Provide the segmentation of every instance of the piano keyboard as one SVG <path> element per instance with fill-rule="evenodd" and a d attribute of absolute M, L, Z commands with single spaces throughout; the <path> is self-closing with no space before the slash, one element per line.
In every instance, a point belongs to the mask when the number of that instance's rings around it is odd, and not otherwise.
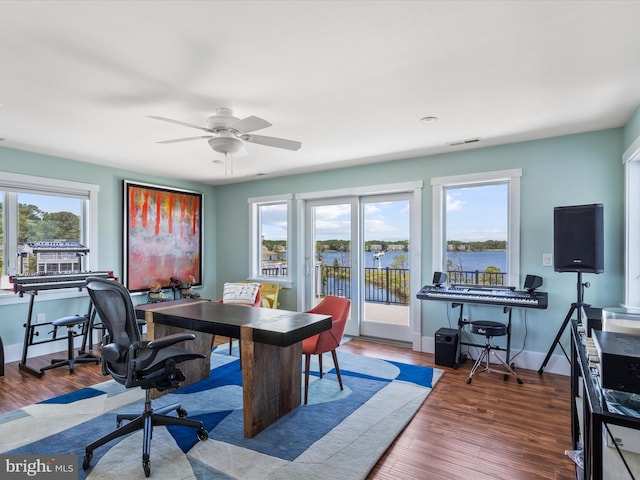
<path fill-rule="evenodd" d="M 467 287 L 449 287 L 425 286 L 417 293 L 417 298 L 424 300 L 435 300 L 456 302 L 463 303 L 471 303 L 531 308 L 546 309 L 548 304 L 548 296 L 546 292 L 538 292 L 518 291 L 506 288 L 502 289 L 479 288 Z"/>
<path fill-rule="evenodd" d="M 114 278 L 112 271 L 98 271 L 94 272 L 81 272 L 54 274 L 34 275 L 16 275 L 9 278 L 10 282 L 14 284 L 14 292 L 20 294 L 48 290 L 68 288 L 84 288 L 88 277 L 94 276 L 102 278 Z"/>

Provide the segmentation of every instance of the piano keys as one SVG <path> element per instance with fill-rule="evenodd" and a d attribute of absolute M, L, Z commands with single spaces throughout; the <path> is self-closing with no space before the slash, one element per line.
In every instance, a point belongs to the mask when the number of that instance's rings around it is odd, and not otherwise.
<path fill-rule="evenodd" d="M 548 305 L 548 295 L 546 292 L 532 291 L 518 291 L 511 287 L 499 287 L 467 286 L 455 285 L 453 286 L 424 286 L 417 294 L 417 298 L 424 300 L 432 300 L 447 301 L 459 303 L 469 303 L 515 307 L 546 309 Z"/>
<path fill-rule="evenodd" d="M 32 293 L 36 294 L 38 291 L 68 288 L 76 288 L 81 289 L 86 286 L 86 279 L 91 276 L 103 278 L 114 278 L 112 271 L 97 271 L 95 272 L 81 272 L 29 275 L 18 275 L 9 277 L 9 281 L 14 284 L 14 293 L 18 293 L 21 297 L 25 293 Z"/>

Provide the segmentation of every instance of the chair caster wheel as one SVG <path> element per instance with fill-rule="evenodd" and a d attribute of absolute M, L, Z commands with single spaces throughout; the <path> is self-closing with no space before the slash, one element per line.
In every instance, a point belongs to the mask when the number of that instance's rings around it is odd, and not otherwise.
<path fill-rule="evenodd" d="M 145 475 L 145 477 L 149 477 L 150 475 L 150 462 L 146 461 L 148 462 L 143 462 L 143 468 Z"/>
<path fill-rule="evenodd" d="M 522 385 L 523 383 L 523 382 L 519 377 L 517 380 L 518 384 Z"/>
<path fill-rule="evenodd" d="M 208 439 L 208 432 L 204 429 L 199 429 L 197 433 L 198 437 L 198 438 L 200 441 L 204 441 Z"/>
<path fill-rule="evenodd" d="M 82 463 L 83 470 L 87 470 L 90 466 L 90 463 L 92 459 L 92 453 L 86 453 L 83 460 L 83 465 Z"/>
<path fill-rule="evenodd" d="M 471 378 L 467 378 L 466 382 L 467 384 L 471 384 L 472 380 Z"/>
<path fill-rule="evenodd" d="M 186 418 L 188 415 L 187 411 L 183 408 L 178 408 L 176 411 L 179 418 Z"/>

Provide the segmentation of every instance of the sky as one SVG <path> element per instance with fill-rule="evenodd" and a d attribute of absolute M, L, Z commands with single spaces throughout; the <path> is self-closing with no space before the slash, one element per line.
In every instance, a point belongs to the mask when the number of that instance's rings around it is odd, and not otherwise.
<path fill-rule="evenodd" d="M 507 224 L 508 186 L 504 184 L 446 189 L 447 201 L 447 213 L 446 218 L 447 240 L 473 241 L 496 240 L 507 240 Z M 364 203 L 364 216 L 365 224 L 364 241 L 373 240 L 396 241 L 409 239 L 409 200 L 397 200 L 384 202 Z M 315 207 L 316 240 L 344 239 L 349 239 L 351 220 L 351 204 L 339 204 Z M 286 240 L 286 204 L 263 207 L 262 214 L 262 230 L 264 238 L 270 240 Z"/>
<path fill-rule="evenodd" d="M 446 240 L 474 241 L 497 240 L 507 240 L 508 208 L 508 184 L 499 184 L 459 188 L 446 188 L 446 195 L 447 212 L 446 219 Z"/>
<path fill-rule="evenodd" d="M 81 215 L 82 201 L 76 198 L 64 197 L 60 196 L 19 193 L 18 198 L 18 203 L 25 204 L 36 205 L 41 210 L 49 213 L 65 211 L 66 212 L 71 212 L 77 215 Z"/>

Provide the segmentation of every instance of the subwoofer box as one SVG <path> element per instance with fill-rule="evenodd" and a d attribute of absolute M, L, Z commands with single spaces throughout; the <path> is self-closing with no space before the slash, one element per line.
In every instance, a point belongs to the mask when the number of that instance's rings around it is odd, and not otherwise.
<path fill-rule="evenodd" d="M 436 365 L 448 367 L 454 367 L 458 343 L 458 330 L 447 328 L 441 328 L 435 332 L 435 361 Z"/>

